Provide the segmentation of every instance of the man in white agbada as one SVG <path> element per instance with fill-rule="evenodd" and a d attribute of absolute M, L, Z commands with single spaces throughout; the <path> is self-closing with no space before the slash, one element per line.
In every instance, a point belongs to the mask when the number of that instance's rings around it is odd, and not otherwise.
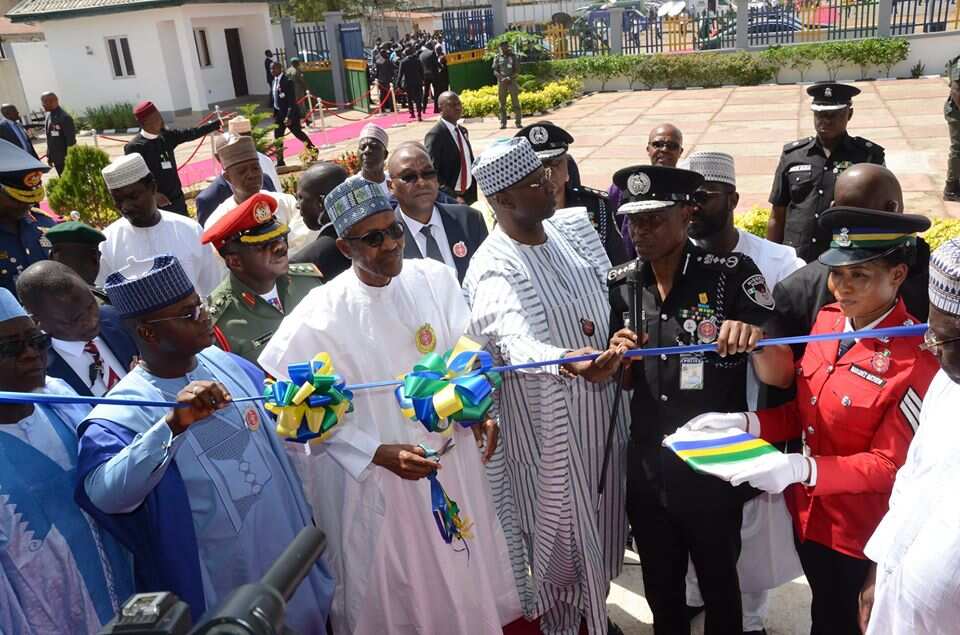
<path fill-rule="evenodd" d="M 772 242 L 735 227 L 732 216 L 740 198 L 736 188 L 735 164 L 732 155 L 720 152 L 695 152 L 679 163 L 679 167 L 703 174 L 705 180 L 698 190 L 696 210 L 688 228 L 690 239 L 711 254 L 724 255 L 734 252 L 748 255 L 763 275 L 768 289 L 772 289 L 783 279 L 806 264 L 796 253 L 793 247 Z M 744 504 L 741 534 L 741 551 L 738 566 L 743 612 L 743 630 L 745 635 L 764 632 L 768 603 L 768 591 L 802 575 L 802 569 L 794 546 L 793 525 L 782 494 L 761 493 Z M 704 607 L 694 567 L 690 562 L 686 582 L 687 606 Z M 747 366 L 747 402 L 750 409 L 757 409 L 760 382 L 751 364 Z"/>
<path fill-rule="evenodd" d="M 500 634 L 502 626 L 521 617 L 503 533 L 496 516 L 474 432 L 454 424 L 455 447 L 441 458 L 440 465 L 426 457 L 421 445 L 440 451 L 445 438 L 402 416 L 392 387 L 355 392 L 354 409 L 315 454 L 295 457 L 319 526 L 330 541 L 326 555 L 338 581 L 331 615 L 334 632 L 354 634 Z M 287 365 L 307 361 L 320 352 L 329 352 L 336 371 L 350 384 L 389 379 L 410 371 L 424 353 L 451 350 L 463 332 L 468 318 L 467 307 L 453 270 L 431 259 L 402 260 L 403 229 L 379 187 L 359 178 L 339 185 L 327 196 L 324 204 L 338 234 L 337 247 L 352 260 L 352 268 L 310 294 L 285 319 L 259 358 L 260 365 L 275 377 L 288 378 Z M 469 553 L 456 543 L 444 544 L 433 519 L 428 475 L 435 470 L 445 490 L 472 524 Z M 496 426 L 490 421 L 474 427 L 490 455 L 497 441 Z"/>
<path fill-rule="evenodd" d="M 904 465 L 897 473 L 888 511 L 866 546 L 865 553 L 874 564 L 860 597 L 861 628 L 868 635 L 945 635 L 957 632 L 960 621 L 960 499 L 957 495 L 957 486 L 960 481 L 960 430 L 957 413 L 960 408 L 960 239 L 944 243 L 932 256 L 929 271 L 930 327 L 925 337 L 926 346 L 938 357 L 941 367 L 929 387 L 921 408 L 919 425 Z"/>
<path fill-rule="evenodd" d="M 540 367 L 505 374 L 502 388 L 494 398 L 505 443 L 488 469 L 498 512 L 511 549 L 511 563 L 527 617 L 540 616 L 542 633 L 576 635 L 584 622 L 591 634 L 621 632 L 608 620 L 605 600 L 611 580 L 621 572 L 625 537 L 625 448 L 628 433 L 624 406 L 616 422 L 604 497 L 598 507 L 598 486 L 615 389 L 611 376 L 619 366 L 621 352 L 607 351 L 598 360 Z M 606 281 L 610 261 L 584 207 L 555 211 L 554 185 L 528 140 L 523 136 L 494 144 L 476 162 L 472 174 L 497 215 L 498 225 L 474 255 L 463 284 L 473 311 L 468 332 L 490 338 L 487 347 L 497 365 L 553 360 L 607 348 L 610 309 Z"/>
<path fill-rule="evenodd" d="M 118 158 L 102 170 L 102 176 L 122 217 L 109 225 L 103 232 L 107 239 L 100 244 L 101 260 L 97 286 L 102 287 L 109 275 L 125 267 L 131 257 L 140 260 L 162 255 L 176 256 L 201 298 L 206 298 L 227 275 L 227 270 L 212 245 L 201 244 L 202 227 L 194 220 L 182 215 L 158 209 L 156 203 L 157 185 L 141 154 L 133 153 Z"/>

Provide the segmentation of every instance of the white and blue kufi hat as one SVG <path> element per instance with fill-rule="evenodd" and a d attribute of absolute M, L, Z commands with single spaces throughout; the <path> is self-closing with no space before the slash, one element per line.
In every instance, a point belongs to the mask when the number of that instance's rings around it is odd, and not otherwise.
<path fill-rule="evenodd" d="M 120 313 L 122 318 L 131 318 L 143 316 L 179 302 L 194 292 L 193 284 L 176 257 L 169 255 L 162 255 L 144 260 L 129 258 L 125 267 L 107 277 L 104 289 L 111 303 Z"/>
<path fill-rule="evenodd" d="M 336 187 L 325 197 L 324 207 L 333 224 L 338 236 L 343 236 L 353 225 L 370 216 L 385 211 L 392 211 L 392 206 L 380 186 L 360 177 L 354 177 L 348 179 Z"/>
<path fill-rule="evenodd" d="M 931 256 L 929 267 L 929 299 L 931 304 L 945 313 L 960 317 L 960 239 L 954 239 L 946 242 L 937 249 Z"/>
<path fill-rule="evenodd" d="M 0 322 L 3 322 L 20 317 L 27 317 L 27 313 L 12 293 L 6 288 L 0 287 Z"/>
<path fill-rule="evenodd" d="M 493 144 L 477 158 L 472 169 L 472 173 L 484 195 L 488 197 L 500 192 L 522 181 L 543 164 L 526 137 L 515 137 L 498 141 Z"/>

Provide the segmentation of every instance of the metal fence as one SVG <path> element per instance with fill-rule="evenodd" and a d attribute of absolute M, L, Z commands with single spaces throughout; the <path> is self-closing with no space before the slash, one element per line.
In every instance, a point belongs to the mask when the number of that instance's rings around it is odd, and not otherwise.
<path fill-rule="evenodd" d="M 658 16 L 654 13 L 645 15 L 632 10 L 623 14 L 623 53 L 630 54 L 708 50 L 734 48 L 736 43 L 736 13 L 726 12 L 718 15 L 711 12 L 703 12 L 697 15 Z"/>
<path fill-rule="evenodd" d="M 297 54 L 303 62 L 307 62 L 330 61 L 327 35 L 325 25 L 321 23 L 305 26 L 298 26 L 294 28 L 294 37 L 297 49 Z"/>
<path fill-rule="evenodd" d="M 562 59 L 610 53 L 610 15 L 606 12 L 596 12 L 589 20 L 576 21 L 569 27 L 557 24 L 526 24 L 512 25 L 511 29 L 520 30 L 542 37 L 544 46 L 552 59 Z"/>
<path fill-rule="evenodd" d="M 479 49 L 485 48 L 488 41 L 493 38 L 493 10 L 489 9 L 454 11 L 447 11 L 442 14 L 444 41 L 448 52 L 455 52 Z"/>
<path fill-rule="evenodd" d="M 953 30 L 960 30 L 960 15 L 956 2 L 949 0 L 934 0 L 930 1 L 912 0 L 893 0 L 891 19 L 891 34 L 896 35 Z"/>

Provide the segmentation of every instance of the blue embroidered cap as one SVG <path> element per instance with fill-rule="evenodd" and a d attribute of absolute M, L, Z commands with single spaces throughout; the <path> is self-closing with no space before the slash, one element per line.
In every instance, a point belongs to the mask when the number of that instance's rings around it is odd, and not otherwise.
<path fill-rule="evenodd" d="M 0 287 L 0 322 L 2 322 L 20 317 L 26 317 L 27 314 L 14 295 L 6 288 Z"/>
<path fill-rule="evenodd" d="M 931 256 L 929 268 L 929 299 L 931 304 L 945 313 L 955 316 L 960 316 L 960 240 L 954 239 L 943 243 Z"/>
<path fill-rule="evenodd" d="M 385 211 L 392 211 L 392 206 L 380 187 L 358 176 L 348 179 L 333 189 L 324 199 L 324 207 L 333 224 L 338 236 L 343 236 L 353 225 L 370 216 Z"/>
<path fill-rule="evenodd" d="M 141 261 L 130 256 L 125 267 L 107 277 L 104 288 L 111 303 L 120 313 L 123 318 L 139 317 L 172 305 L 184 299 L 195 291 L 192 283 L 176 257 L 169 255 L 162 255 Z"/>

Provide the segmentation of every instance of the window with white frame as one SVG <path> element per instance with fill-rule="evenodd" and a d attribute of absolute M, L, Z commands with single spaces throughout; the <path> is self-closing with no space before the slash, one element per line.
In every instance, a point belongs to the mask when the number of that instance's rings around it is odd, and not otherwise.
<path fill-rule="evenodd" d="M 201 68 L 211 67 L 212 65 L 208 44 L 207 33 L 206 28 L 199 28 L 194 30 L 195 45 L 197 51 L 198 61 Z"/>
<path fill-rule="evenodd" d="M 114 78 L 132 77 L 135 73 L 128 40 L 127 36 L 111 36 L 106 38 L 107 49 L 112 71 Z"/>

